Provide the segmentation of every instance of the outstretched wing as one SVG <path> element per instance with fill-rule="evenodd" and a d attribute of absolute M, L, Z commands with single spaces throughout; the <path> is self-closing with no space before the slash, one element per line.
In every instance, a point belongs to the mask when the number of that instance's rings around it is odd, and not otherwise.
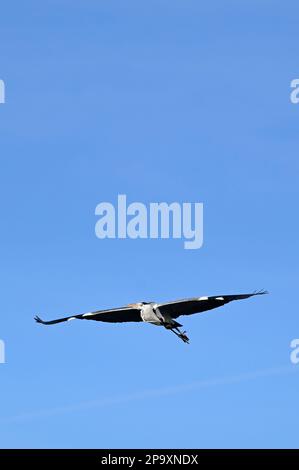
<path fill-rule="evenodd" d="M 122 308 L 113 309 L 107 310 L 102 310 L 93 312 L 89 312 L 82 314 L 71 316 L 66 317 L 50 321 L 44 321 L 36 315 L 35 319 L 36 321 L 45 325 L 50 325 L 77 319 L 92 320 L 112 323 L 125 322 L 137 322 L 142 321 L 140 314 L 140 308 L 124 307 Z"/>
<path fill-rule="evenodd" d="M 182 315 L 190 315 L 203 312 L 209 310 L 222 306 L 232 301 L 237 300 L 246 299 L 253 296 L 266 294 L 268 291 L 260 291 L 249 294 L 229 295 L 223 295 L 207 297 L 203 297 L 180 300 L 161 304 L 158 304 L 158 307 L 161 313 L 170 315 L 172 318 L 176 318 Z"/>

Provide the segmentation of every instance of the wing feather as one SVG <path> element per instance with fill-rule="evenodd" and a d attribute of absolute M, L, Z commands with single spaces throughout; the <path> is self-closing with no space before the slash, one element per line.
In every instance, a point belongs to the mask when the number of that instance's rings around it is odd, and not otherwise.
<path fill-rule="evenodd" d="M 176 318 L 182 315 L 191 315 L 196 313 L 200 313 L 206 311 L 222 306 L 232 301 L 237 300 L 245 299 L 249 298 L 253 296 L 266 294 L 266 291 L 260 291 L 249 294 L 226 295 L 210 296 L 179 300 L 177 301 L 159 304 L 158 303 L 158 307 L 161 313 L 165 313 L 169 315 L 173 318 Z"/>
<path fill-rule="evenodd" d="M 99 321 L 112 323 L 133 322 L 137 322 L 142 321 L 140 314 L 140 308 L 124 307 L 121 308 L 105 310 L 102 310 L 64 317 L 59 319 L 48 321 L 43 321 L 40 317 L 36 316 L 35 319 L 38 323 L 41 323 L 45 325 L 50 325 L 68 321 L 75 319 L 79 319 Z"/>

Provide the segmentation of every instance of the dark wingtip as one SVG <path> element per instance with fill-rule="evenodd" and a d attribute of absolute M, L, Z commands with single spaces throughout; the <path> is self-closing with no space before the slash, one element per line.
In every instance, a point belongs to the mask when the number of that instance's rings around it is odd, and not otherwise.
<path fill-rule="evenodd" d="M 261 290 L 253 292 L 253 295 L 260 295 L 269 294 L 269 291 L 268 291 L 264 289 Z"/>
<path fill-rule="evenodd" d="M 37 323 L 45 324 L 44 323 L 44 322 L 39 316 L 35 316 L 34 319 Z"/>

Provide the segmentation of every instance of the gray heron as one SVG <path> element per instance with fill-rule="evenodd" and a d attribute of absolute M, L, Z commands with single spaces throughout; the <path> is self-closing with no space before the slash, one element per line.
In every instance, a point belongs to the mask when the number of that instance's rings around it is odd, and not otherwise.
<path fill-rule="evenodd" d="M 180 331 L 181 324 L 175 320 L 182 315 L 190 315 L 203 312 L 220 307 L 232 301 L 246 299 L 258 295 L 262 295 L 268 292 L 263 290 L 249 294 L 204 296 L 161 303 L 151 302 L 140 302 L 114 309 L 102 310 L 69 316 L 49 321 L 44 321 L 36 315 L 35 320 L 39 323 L 46 325 L 51 325 L 76 319 L 83 320 L 91 320 L 112 323 L 135 322 L 145 322 L 155 325 L 162 326 L 173 333 L 186 343 L 190 343 L 185 331 Z"/>

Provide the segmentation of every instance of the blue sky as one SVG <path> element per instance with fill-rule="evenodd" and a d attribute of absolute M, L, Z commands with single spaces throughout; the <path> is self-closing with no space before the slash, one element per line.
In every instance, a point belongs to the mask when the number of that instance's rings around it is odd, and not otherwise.
<path fill-rule="evenodd" d="M 290 81 L 298 77 L 298 2 L 258 1 L 212 1 L 202 6 L 198 1 L 50 1 L 40 2 L 29 0 L 25 3 L 12 1 L 0 6 L 0 78 L 6 83 L 6 104 L 0 105 L 1 297 L 0 336 L 6 343 L 6 364 L 0 364 L 0 447 L 174 447 L 298 447 L 298 367 L 290 364 L 290 341 L 299 336 L 297 299 L 298 281 L 298 143 L 299 107 L 290 102 Z M 126 194 L 130 202 L 204 202 L 204 246 L 198 250 L 184 250 L 182 240 L 98 240 L 94 233 L 96 205 L 102 201 L 115 202 L 118 194 Z M 143 300 L 166 300 L 195 296 L 246 292 L 266 287 L 272 295 L 241 302 L 198 316 L 182 318 L 191 340 L 189 347 L 164 330 L 146 324 L 114 325 L 76 321 L 47 328 L 33 323 L 35 313 L 48 319 Z"/>

